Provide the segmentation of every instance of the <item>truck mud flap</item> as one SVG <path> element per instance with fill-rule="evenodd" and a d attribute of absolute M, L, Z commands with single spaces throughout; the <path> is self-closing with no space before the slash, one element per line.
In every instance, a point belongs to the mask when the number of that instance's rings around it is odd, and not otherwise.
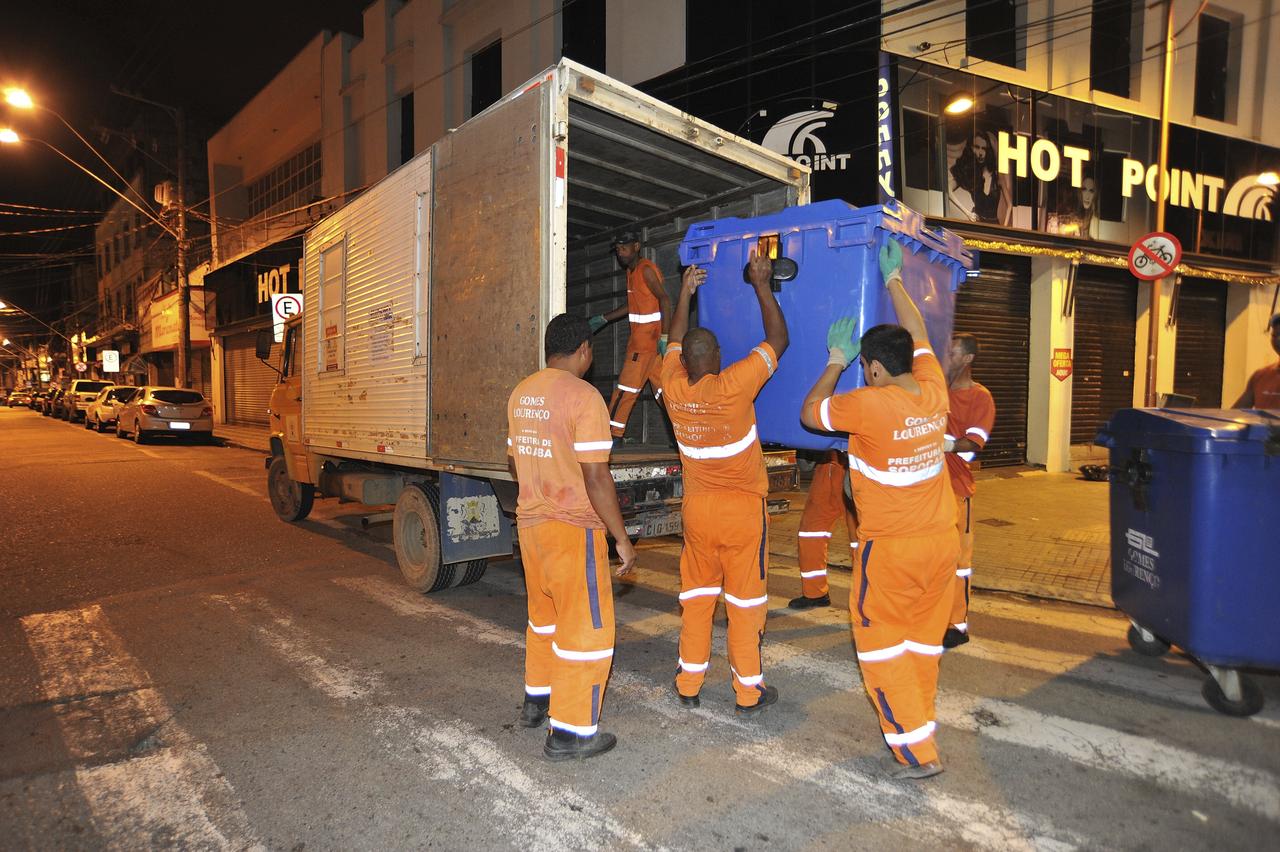
<path fill-rule="evenodd" d="M 447 564 L 493 557 L 510 556 L 513 549 L 513 533 L 511 520 L 504 512 L 492 485 L 489 480 L 441 472 L 440 479 L 439 524 L 443 563 Z"/>

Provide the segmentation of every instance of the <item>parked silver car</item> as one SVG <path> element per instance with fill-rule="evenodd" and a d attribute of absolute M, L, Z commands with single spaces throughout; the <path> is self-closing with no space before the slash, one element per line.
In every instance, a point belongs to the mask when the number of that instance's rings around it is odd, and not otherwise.
<path fill-rule="evenodd" d="M 55 416 L 70 422 L 76 422 L 84 417 L 89 406 L 97 397 L 102 390 L 113 386 L 114 382 L 99 380 L 78 379 L 73 381 L 66 392 L 58 402 L 58 410 Z"/>
<path fill-rule="evenodd" d="M 144 443 L 150 437 L 162 434 L 177 436 L 191 435 L 204 440 L 213 440 L 213 409 L 200 391 L 171 387 L 144 386 L 123 406 L 117 410 L 116 436 L 121 439 L 131 434 L 135 443 Z"/>
<path fill-rule="evenodd" d="M 132 386 L 113 385 L 100 391 L 85 413 L 85 428 L 103 432 L 105 428 L 116 424 L 118 410 L 123 407 L 140 389 Z"/>

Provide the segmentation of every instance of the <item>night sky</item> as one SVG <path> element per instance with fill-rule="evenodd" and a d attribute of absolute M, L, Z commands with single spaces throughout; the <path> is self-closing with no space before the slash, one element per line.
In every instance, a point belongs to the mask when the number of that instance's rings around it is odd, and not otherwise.
<path fill-rule="evenodd" d="M 194 121 L 214 130 L 224 124 L 322 28 L 361 34 L 361 11 L 371 0 L 222 0 L 218 2 L 155 2 L 151 0 L 26 0 L 7 4 L 0 23 L 0 86 L 24 86 L 36 101 L 56 110 L 102 151 L 100 128 L 125 129 L 146 107 L 111 93 L 113 85 L 156 101 L 184 108 Z M 92 244 L 93 228 L 18 237 L 13 232 L 96 221 L 91 216 L 66 214 L 40 216 L 0 215 L 0 299 L 27 307 L 51 321 L 57 312 L 46 300 L 59 297 L 58 281 L 68 277 L 67 266 L 26 267 L 49 261 L 21 255 L 69 251 Z M 101 211 L 108 203 L 107 192 L 42 145 L 0 145 L 0 202 Z M 100 174 L 106 169 L 51 115 L 14 109 L 0 101 L 0 125 L 47 140 Z M 0 211 L 18 211 L 0 204 Z"/>

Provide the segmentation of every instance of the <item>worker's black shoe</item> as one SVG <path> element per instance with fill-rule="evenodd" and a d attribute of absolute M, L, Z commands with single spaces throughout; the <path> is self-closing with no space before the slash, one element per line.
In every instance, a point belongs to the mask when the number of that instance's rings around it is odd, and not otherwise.
<path fill-rule="evenodd" d="M 914 766 L 900 763 L 892 759 L 888 773 L 892 778 L 900 780 L 923 780 L 941 774 L 944 770 L 940 761 L 936 760 Z"/>
<path fill-rule="evenodd" d="M 526 696 L 524 702 L 518 722 L 522 727 L 531 728 L 537 728 L 545 723 L 549 708 L 549 697 L 532 697 Z"/>
<path fill-rule="evenodd" d="M 778 698 L 778 691 L 776 687 L 772 686 L 765 686 L 758 702 L 754 705 L 749 706 L 735 705 L 735 713 L 744 716 L 749 716 L 759 714 L 766 707 L 776 702 Z"/>
<path fill-rule="evenodd" d="M 601 732 L 588 736 L 580 736 L 567 731 L 549 729 L 544 748 L 544 756 L 554 762 L 586 759 L 608 751 L 616 745 L 617 739 L 614 734 Z"/>
<path fill-rule="evenodd" d="M 700 696 L 696 694 L 692 696 L 687 696 L 679 692 L 678 685 L 673 682 L 673 689 L 678 699 L 681 706 L 688 708 L 696 708 L 700 707 Z"/>
<path fill-rule="evenodd" d="M 831 606 L 830 595 L 823 595 L 819 597 L 802 596 L 789 600 L 788 608 L 799 610 L 813 608 Z"/>
<path fill-rule="evenodd" d="M 953 627 L 948 627 L 944 635 L 942 644 L 945 649 L 952 649 L 969 642 L 970 638 L 967 631 L 961 631 Z"/>

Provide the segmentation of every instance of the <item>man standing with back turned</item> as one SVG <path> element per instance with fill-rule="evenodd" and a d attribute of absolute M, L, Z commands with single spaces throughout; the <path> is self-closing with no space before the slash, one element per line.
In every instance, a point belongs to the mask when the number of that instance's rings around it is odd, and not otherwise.
<path fill-rule="evenodd" d="M 519 724 L 537 728 L 550 715 L 544 755 L 552 761 L 587 758 L 610 750 L 616 743 L 615 735 L 598 731 L 600 712 L 613 655 L 615 625 L 605 528 L 614 536 L 622 563 L 617 575 L 629 573 L 635 566 L 636 552 L 626 533 L 608 463 L 612 446 L 606 408 L 596 388 L 581 379 L 592 363 L 591 334 L 587 318 L 560 314 L 548 324 L 544 339 L 546 367 L 522 381 L 512 392 L 508 406 L 508 464 L 519 485 L 517 519 L 528 601 L 526 646 L 525 698 Z"/>
<path fill-rule="evenodd" d="M 850 476 L 859 525 L 859 559 L 849 601 L 855 644 L 865 687 L 878 714 L 884 739 L 898 763 L 892 775 L 921 780 L 943 771 L 934 740 L 934 707 L 942 638 L 948 622 L 959 547 L 955 529 L 954 498 L 944 469 L 945 429 L 948 406 L 947 382 L 929 343 L 923 318 L 901 283 L 902 249 L 891 237 L 880 252 L 880 266 L 900 325 L 879 325 L 868 330 L 857 344 L 850 337 L 857 321 L 849 317 L 835 321 L 829 331 L 830 362 L 802 405 L 801 420 L 808 428 L 849 433 Z M 858 352 L 867 386 L 833 396 L 839 376 Z"/>
<path fill-rule="evenodd" d="M 721 370 L 721 352 L 714 333 L 701 328 L 686 332 L 691 298 L 705 279 L 705 271 L 691 265 L 685 272 L 662 371 L 667 405 L 682 462 L 684 483 L 683 515 L 684 541 L 680 564 L 682 622 L 675 688 L 681 705 L 699 707 L 699 693 L 710 662 L 712 622 L 719 595 L 724 592 L 728 619 L 728 654 L 738 715 L 754 715 L 777 700 L 777 689 L 764 683 L 760 654 L 767 611 L 768 525 L 767 505 L 768 481 L 756 425 L 754 399 L 774 371 L 788 344 L 787 324 L 769 286 L 773 262 L 753 253 L 747 273 L 761 312 L 765 339 L 742 359 Z"/>

